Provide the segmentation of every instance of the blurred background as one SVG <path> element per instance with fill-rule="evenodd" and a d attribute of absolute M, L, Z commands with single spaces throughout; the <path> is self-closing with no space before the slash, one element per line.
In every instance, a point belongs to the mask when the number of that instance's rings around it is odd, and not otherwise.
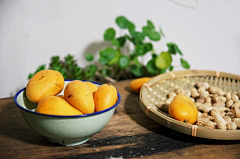
<path fill-rule="evenodd" d="M 49 63 L 51 57 L 57 55 L 61 57 L 71 54 L 75 56 L 80 66 L 84 66 L 88 63 L 83 56 L 87 53 L 94 53 L 100 48 L 103 41 L 103 33 L 107 28 L 112 27 L 119 31 L 115 22 L 116 17 L 122 15 L 134 22 L 137 28 L 141 29 L 148 19 L 155 23 L 155 27 L 161 27 L 166 37 L 161 40 L 161 44 L 157 44 L 156 48 L 160 50 L 166 49 L 166 42 L 175 42 L 181 50 L 186 60 L 188 61 L 192 69 L 210 70 L 219 71 L 240 75 L 240 0 L 169 0 L 120 0 L 122 1 L 110 0 L 99 1 L 93 0 L 82 1 L 76 0 L 40 0 L 0 0 L 0 7 L 0 98 L 13 97 L 17 91 L 26 86 L 28 74 L 34 72 L 38 66 Z"/>

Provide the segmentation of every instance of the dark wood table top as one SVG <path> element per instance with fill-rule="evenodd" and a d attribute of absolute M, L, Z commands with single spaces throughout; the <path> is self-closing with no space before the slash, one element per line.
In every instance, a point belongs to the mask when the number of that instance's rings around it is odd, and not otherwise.
<path fill-rule="evenodd" d="M 232 141 L 206 139 L 189 136 L 175 131 L 165 127 L 146 116 L 141 109 L 139 105 L 139 95 L 132 93 L 129 89 L 129 84 L 132 80 L 126 80 L 114 84 L 121 95 L 122 99 L 120 103 L 117 107 L 115 113 L 105 128 L 98 133 L 94 135 L 84 144 L 76 146 L 63 146 L 51 143 L 31 129 L 25 122 L 21 114 L 19 109 L 15 104 L 13 98 L 0 99 L 0 159 L 11 158 L 82 158 L 99 159 L 116 158 L 163 158 L 220 158 L 240 158 L 240 140 Z"/>

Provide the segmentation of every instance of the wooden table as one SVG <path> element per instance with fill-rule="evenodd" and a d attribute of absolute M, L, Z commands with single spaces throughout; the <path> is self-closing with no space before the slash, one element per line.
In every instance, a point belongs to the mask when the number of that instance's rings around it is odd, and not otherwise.
<path fill-rule="evenodd" d="M 15 104 L 13 98 L 0 99 L 0 159 L 11 158 L 82 158 L 99 159 L 114 158 L 161 158 L 218 158 L 240 158 L 240 141 L 228 141 L 214 140 L 198 138 L 182 134 L 167 128 L 152 120 L 144 114 L 139 105 L 139 95 L 132 93 L 129 89 L 130 80 L 126 80 L 114 84 L 121 95 L 122 99 L 120 103 L 117 107 L 116 111 L 107 126 L 98 133 L 92 136 L 89 141 L 84 144 L 76 146 L 62 146 L 48 142 L 45 138 L 41 136 L 31 129 L 25 122 L 18 108 Z"/>

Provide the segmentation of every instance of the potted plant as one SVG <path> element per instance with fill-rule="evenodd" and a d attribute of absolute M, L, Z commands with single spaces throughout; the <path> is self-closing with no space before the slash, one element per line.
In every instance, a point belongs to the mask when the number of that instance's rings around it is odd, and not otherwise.
<path fill-rule="evenodd" d="M 166 44 L 168 49 L 158 53 L 154 47 L 154 43 L 159 42 L 164 35 L 161 28 L 158 31 L 152 22 L 153 21 L 147 20 L 146 26 L 145 24 L 140 31 L 136 30 L 135 24 L 123 16 L 116 17 L 116 23 L 118 27 L 124 31 L 124 35 L 117 36 L 114 28 L 107 28 L 103 34 L 104 40 L 110 43 L 111 45 L 99 51 L 99 58 L 96 64 L 90 64 L 83 68 L 79 67 L 77 64 L 77 62 L 72 55 L 68 55 L 62 60 L 57 56 L 52 56 L 48 69 L 52 69 L 57 70 L 62 73 L 65 79 L 95 80 L 98 80 L 102 78 L 107 79 L 113 82 L 120 80 L 137 78 L 146 76 L 151 77 L 174 69 L 173 62 L 173 56 L 179 54 L 180 58 L 181 66 L 186 69 L 189 69 L 190 67 L 189 63 L 183 58 L 183 54 L 179 48 L 176 44 L 171 42 Z M 138 59 L 148 54 L 152 55 L 145 65 Z M 30 79 L 32 75 L 41 70 L 46 69 L 46 65 L 40 65 L 34 73 L 28 74 Z M 94 56 L 89 52 L 85 57 L 88 62 L 94 61 Z"/>

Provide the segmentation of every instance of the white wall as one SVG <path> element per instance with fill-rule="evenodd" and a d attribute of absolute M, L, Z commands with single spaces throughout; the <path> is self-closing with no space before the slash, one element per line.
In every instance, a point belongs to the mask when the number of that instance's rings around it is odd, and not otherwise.
<path fill-rule="evenodd" d="M 27 82 L 27 77 L 29 73 L 34 71 L 40 64 L 48 64 L 51 56 L 56 55 L 63 57 L 69 53 L 75 55 L 81 67 L 86 65 L 83 54 L 99 46 L 103 39 L 102 36 L 106 28 L 111 27 L 118 29 L 115 23 L 115 18 L 120 15 L 124 15 L 135 23 L 139 27 L 145 25 L 147 19 L 151 19 L 156 26 L 161 26 L 166 36 L 164 40 L 160 42 L 158 50 L 164 50 L 166 42 L 173 42 L 177 43 L 183 53 L 186 60 L 190 62 L 192 69 L 201 69 L 221 71 L 240 75 L 240 0 L 180 0 L 177 2 L 182 2 L 189 3 L 194 6 L 181 5 L 169 0 L 106 0 L 102 1 L 92 0 L 83 1 L 79 0 L 40 0 L 0 0 L 0 7 L 0 98 L 2 98 L 14 96 L 17 91 L 25 86 Z"/>

